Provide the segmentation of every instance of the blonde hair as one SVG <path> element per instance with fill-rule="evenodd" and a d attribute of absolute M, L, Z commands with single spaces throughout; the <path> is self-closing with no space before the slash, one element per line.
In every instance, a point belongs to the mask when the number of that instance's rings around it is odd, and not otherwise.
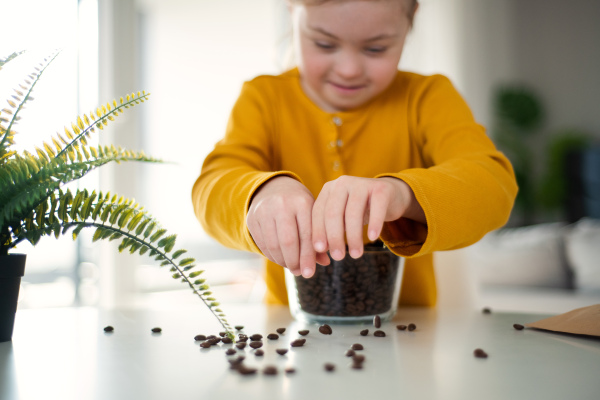
<path fill-rule="evenodd" d="M 415 13 L 418 6 L 418 0 L 397 0 L 403 2 L 406 7 L 406 12 L 410 22 L 411 27 L 412 26 Z M 335 1 L 339 2 L 348 1 L 357 1 L 355 0 L 288 0 L 289 3 L 293 4 L 316 5 L 320 5 L 329 2 Z M 377 1 L 375 0 L 361 0 L 364 1 Z"/>

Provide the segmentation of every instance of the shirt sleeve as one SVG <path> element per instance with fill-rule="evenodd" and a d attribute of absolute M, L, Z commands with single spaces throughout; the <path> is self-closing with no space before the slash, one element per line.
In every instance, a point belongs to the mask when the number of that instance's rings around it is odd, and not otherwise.
<path fill-rule="evenodd" d="M 273 126 L 268 103 L 251 81 L 243 85 L 241 93 L 232 110 L 224 138 L 216 144 L 214 149 L 204 161 L 201 172 L 192 189 L 192 199 L 195 213 L 206 233 L 227 247 L 261 253 L 252 238 L 246 224 L 246 218 L 251 199 L 256 190 L 264 183 L 275 176 L 286 175 L 301 181 L 297 175 L 289 171 L 273 171 Z"/>
<path fill-rule="evenodd" d="M 406 257 L 416 257 L 436 251 L 456 249 L 473 244 L 488 232 L 505 224 L 509 216 L 518 190 L 512 166 L 506 157 L 497 150 L 482 126 L 476 123 L 470 110 L 466 103 L 447 78 L 437 75 L 415 90 L 414 99 L 409 107 L 410 132 L 420 149 L 425 168 L 407 169 L 399 172 L 382 174 L 377 177 L 391 176 L 401 179 L 411 187 L 426 216 L 426 225 L 404 218 L 384 224 L 382 240 L 395 252 Z"/>

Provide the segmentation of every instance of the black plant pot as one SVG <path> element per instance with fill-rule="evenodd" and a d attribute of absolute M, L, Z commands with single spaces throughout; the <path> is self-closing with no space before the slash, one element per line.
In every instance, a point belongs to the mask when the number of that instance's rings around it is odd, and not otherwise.
<path fill-rule="evenodd" d="M 13 330 L 17 306 L 21 278 L 24 274 L 26 259 L 26 254 L 13 254 L 5 256 L 0 256 L 0 342 L 11 341 Z"/>

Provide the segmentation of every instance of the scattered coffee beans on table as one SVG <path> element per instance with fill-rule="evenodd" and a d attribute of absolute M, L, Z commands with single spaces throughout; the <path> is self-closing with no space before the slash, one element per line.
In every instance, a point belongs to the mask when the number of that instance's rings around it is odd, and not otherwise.
<path fill-rule="evenodd" d="M 398 330 L 403 331 L 407 329 L 407 326 L 405 325 L 397 325 L 396 327 Z"/>
<path fill-rule="evenodd" d="M 250 339 L 253 341 L 258 341 L 262 340 L 263 336 L 260 334 L 254 334 L 250 336 Z"/>
<path fill-rule="evenodd" d="M 240 325 L 236 325 L 235 328 L 236 330 L 240 330 L 244 329 L 244 326 Z"/>
<path fill-rule="evenodd" d="M 491 309 L 488 307 L 486 307 L 482 309 L 482 313 L 485 314 L 491 314 Z"/>
<path fill-rule="evenodd" d="M 285 369 L 285 373 L 287 374 L 291 374 L 296 372 L 296 370 L 292 367 L 288 367 Z"/>
<path fill-rule="evenodd" d="M 513 324 L 514 329 L 519 330 L 523 330 L 524 328 L 524 326 L 520 324 Z"/>
<path fill-rule="evenodd" d="M 267 335 L 267 338 L 271 340 L 275 340 L 279 339 L 279 335 L 274 333 L 272 333 Z"/>
<path fill-rule="evenodd" d="M 231 338 L 227 337 L 223 337 L 221 340 L 222 343 L 226 344 L 230 344 L 234 341 Z"/>
<path fill-rule="evenodd" d="M 263 346 L 263 343 L 260 341 L 254 341 L 250 342 L 249 346 L 254 349 L 257 349 Z"/>
<path fill-rule="evenodd" d="M 356 354 L 354 350 L 350 349 L 345 353 L 345 356 L 350 357 L 354 356 Z"/>
<path fill-rule="evenodd" d="M 302 347 L 304 345 L 305 341 L 304 339 L 298 339 L 293 341 L 289 344 L 293 347 Z"/>
<path fill-rule="evenodd" d="M 356 343 L 351 346 L 352 351 L 353 350 L 362 350 L 364 349 L 363 345 L 359 343 Z"/>
<path fill-rule="evenodd" d="M 264 355 L 264 351 L 262 349 L 258 349 L 255 351 L 255 355 L 258 356 L 262 356 Z"/>
<path fill-rule="evenodd" d="M 331 335 L 332 333 L 332 329 L 329 325 L 325 324 L 319 327 L 319 332 L 326 335 Z"/>
<path fill-rule="evenodd" d="M 361 330 L 360 333 L 361 336 L 367 336 L 369 332 L 369 330 L 367 329 L 363 329 L 365 330 Z"/>
<path fill-rule="evenodd" d="M 309 334 L 309 330 L 299 330 L 298 333 L 303 336 L 305 336 Z"/>
<path fill-rule="evenodd" d="M 377 337 L 385 337 L 386 335 L 384 331 L 378 330 L 374 332 L 373 335 Z"/>
<path fill-rule="evenodd" d="M 105 328 L 104 326 L 104 332 L 112 332 L 114 331 L 114 327 L 110 326 L 106 326 Z"/>
<path fill-rule="evenodd" d="M 416 325 L 414 323 L 410 323 L 408 326 L 408 330 L 410 331 L 414 331 L 416 329 Z"/>
<path fill-rule="evenodd" d="M 474 350 L 474 356 L 478 358 L 487 358 L 488 356 L 488 354 L 483 350 L 479 348 L 478 348 Z"/>
<path fill-rule="evenodd" d="M 288 351 L 288 349 L 276 349 L 276 352 L 280 355 L 285 355 Z"/>
<path fill-rule="evenodd" d="M 246 342 L 239 342 L 235 345 L 239 350 L 240 348 L 240 350 L 245 348 L 246 346 Z"/>
<path fill-rule="evenodd" d="M 200 345 L 200 347 L 207 349 L 211 347 L 212 345 L 212 343 L 211 342 L 207 340 L 207 341 L 202 342 Z"/>
<path fill-rule="evenodd" d="M 232 348 L 230 348 L 225 352 L 227 356 L 228 355 L 232 355 L 236 354 L 236 350 Z"/>
<path fill-rule="evenodd" d="M 207 339 L 208 338 L 204 335 L 199 334 L 201 335 L 196 335 L 194 338 L 195 341 L 202 341 Z"/>
<path fill-rule="evenodd" d="M 245 342 L 249 340 L 248 336 L 243 334 L 239 334 L 238 342 Z"/>
<path fill-rule="evenodd" d="M 375 328 L 380 328 L 381 326 L 381 319 L 379 315 L 375 315 L 374 319 L 373 320 L 373 324 Z"/>
<path fill-rule="evenodd" d="M 277 333 L 282 334 L 286 331 L 286 328 L 282 327 L 283 328 L 277 328 L 276 331 Z"/>
<path fill-rule="evenodd" d="M 325 363 L 324 366 L 325 370 L 329 372 L 334 371 L 335 367 L 335 365 L 331 363 Z"/>

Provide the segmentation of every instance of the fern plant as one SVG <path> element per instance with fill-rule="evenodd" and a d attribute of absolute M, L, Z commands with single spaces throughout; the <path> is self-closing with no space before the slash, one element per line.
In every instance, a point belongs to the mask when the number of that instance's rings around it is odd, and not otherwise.
<path fill-rule="evenodd" d="M 233 338 L 232 330 L 205 280 L 198 277 L 205 271 L 196 269 L 195 258 L 185 256 L 186 249 L 175 249 L 176 235 L 167 233 L 153 217 L 133 200 L 112 194 L 93 191 L 64 189 L 64 185 L 82 177 L 89 172 L 110 162 L 161 162 L 140 152 L 109 146 L 93 146 L 88 143 L 91 134 L 102 129 L 127 109 L 148 100 L 149 94 L 144 92 L 133 93 L 99 107 L 95 111 L 79 116 L 71 126 L 64 128 L 64 134 L 58 133 L 35 150 L 36 155 L 24 150 L 21 154 L 13 149 L 15 134 L 14 128 L 26 103 L 32 100 L 31 93 L 47 68 L 58 55 L 57 51 L 41 63 L 23 81 L 7 101 L 9 107 L 0 110 L 0 255 L 6 255 L 20 243 L 26 240 L 35 246 L 44 236 L 54 236 L 58 238 L 69 233 L 75 240 L 84 228 L 95 228 L 93 240 L 120 240 L 119 250 L 148 255 L 165 267 L 170 267 L 171 278 L 178 279 L 188 285 L 218 320 L 230 337 Z M 0 69 L 8 62 L 17 57 L 21 53 L 14 53 L 4 59 L 0 59 Z"/>

